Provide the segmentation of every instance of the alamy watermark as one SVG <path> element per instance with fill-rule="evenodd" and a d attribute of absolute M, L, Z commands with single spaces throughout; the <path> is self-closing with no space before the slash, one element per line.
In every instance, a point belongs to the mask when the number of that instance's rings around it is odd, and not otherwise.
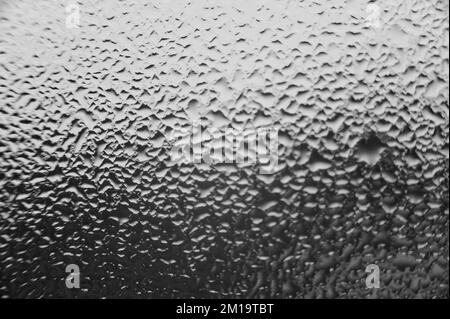
<path fill-rule="evenodd" d="M 374 264 L 371 264 L 366 266 L 365 272 L 368 273 L 368 274 L 365 281 L 366 287 L 366 288 L 371 289 L 376 288 L 376 289 L 380 288 L 380 270 L 378 265 Z"/>
<path fill-rule="evenodd" d="M 70 29 L 75 29 L 80 28 L 80 8 L 78 4 L 74 3 L 68 3 L 65 8 L 66 14 L 66 18 L 65 23 L 67 28 Z"/>
<path fill-rule="evenodd" d="M 74 288 L 79 289 L 80 287 L 80 273 L 79 266 L 75 264 L 70 264 L 68 265 L 67 265 L 65 270 L 68 274 L 65 280 L 66 287 L 70 289 Z"/>
<path fill-rule="evenodd" d="M 258 165 L 260 174 L 270 174 L 275 173 L 278 165 L 278 129 L 271 127 L 249 128 L 240 130 L 233 128 L 220 129 L 213 127 L 206 127 L 201 120 L 195 122 L 187 129 L 177 129 L 171 132 L 169 139 L 171 145 L 170 156 L 172 162 L 181 163 L 204 163 L 208 164 L 231 163 L 250 165 Z"/>
<path fill-rule="evenodd" d="M 381 21 L 380 16 L 381 12 L 380 8 L 377 4 L 371 3 L 367 5 L 365 10 L 367 15 L 365 19 L 365 23 L 367 27 L 380 28 L 381 26 Z"/>

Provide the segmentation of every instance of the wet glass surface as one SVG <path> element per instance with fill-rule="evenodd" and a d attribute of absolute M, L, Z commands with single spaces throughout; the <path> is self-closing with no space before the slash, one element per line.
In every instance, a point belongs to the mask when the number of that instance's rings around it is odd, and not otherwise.
<path fill-rule="evenodd" d="M 447 1 L 227 1 L 0 1 L 0 297 L 175 297 L 392 298 L 448 298 L 449 134 L 448 74 L 449 5 Z M 194 123 L 222 139 L 230 128 L 239 131 L 269 128 L 277 130 L 277 162 L 270 173 L 260 172 L 260 162 L 176 162 L 171 155 L 174 143 L 191 131 Z M 79 265 L 81 289 L 67 289 L 65 267 L 70 264 Z M 366 288 L 366 266 L 372 263 L 380 267 L 380 289 Z M 205 134 L 198 142 L 214 147 L 214 138 Z"/>

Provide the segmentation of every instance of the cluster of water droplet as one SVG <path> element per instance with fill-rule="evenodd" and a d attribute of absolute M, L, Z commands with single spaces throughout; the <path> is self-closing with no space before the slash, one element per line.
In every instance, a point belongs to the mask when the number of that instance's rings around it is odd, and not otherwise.
<path fill-rule="evenodd" d="M 366 1 L 347 0 L 327 1 L 74 1 L 80 7 L 79 28 L 66 28 L 65 1 L 0 1 L 0 296 L 9 297 L 283 297 L 306 298 L 401 297 L 448 297 L 449 136 L 448 73 L 448 1 L 378 1 L 380 27 L 371 27 L 366 24 Z M 237 129 L 272 127 L 278 130 L 278 166 L 274 174 L 260 174 L 256 164 L 230 163 L 173 163 L 170 158 L 172 132 L 189 128 L 197 120 L 225 134 L 227 128 Z M 66 264 L 80 265 L 81 289 L 67 289 L 64 283 Z M 374 263 L 380 267 L 381 289 L 365 288 L 365 266 Z"/>

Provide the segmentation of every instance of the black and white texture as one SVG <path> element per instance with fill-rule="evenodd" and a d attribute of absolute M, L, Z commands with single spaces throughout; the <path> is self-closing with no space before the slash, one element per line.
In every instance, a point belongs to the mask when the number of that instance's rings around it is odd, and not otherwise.
<path fill-rule="evenodd" d="M 0 296 L 10 298 L 92 297 L 315 298 L 448 298 L 449 292 L 449 94 L 449 4 L 447 0 L 319 1 L 284 0 L 204 1 L 84 0 L 80 1 L 0 0 Z M 258 164 L 232 163 L 174 163 L 170 157 L 173 132 L 187 130 L 200 118 L 205 129 L 212 127 L 225 136 L 225 130 L 270 127 L 278 130 L 278 164 L 273 174 L 260 174 Z M 79 265 L 81 289 L 67 289 L 65 267 L 70 264 Z M 366 265 L 380 266 L 380 289 L 366 288 Z M 79 23 L 74 27 L 68 23 L 68 4 L 79 8 Z"/>

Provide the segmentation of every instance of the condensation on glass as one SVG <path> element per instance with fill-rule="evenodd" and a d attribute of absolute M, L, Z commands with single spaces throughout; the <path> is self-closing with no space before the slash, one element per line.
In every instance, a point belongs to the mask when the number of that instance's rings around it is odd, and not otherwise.
<path fill-rule="evenodd" d="M 448 297 L 449 157 L 449 28 L 449 5 L 446 0 L 320 1 L 60 1 L 0 1 L 0 297 L 176 297 L 283 298 Z M 169 154 L 175 142 L 199 122 L 203 130 L 214 128 L 214 137 L 227 138 L 227 130 L 245 131 L 271 127 L 277 131 L 277 162 L 271 173 L 261 173 L 260 162 L 175 162 Z M 379 289 L 366 288 L 367 265 L 379 267 Z M 197 143 L 213 143 L 208 133 Z M 67 266 L 78 270 L 68 279 Z"/>

